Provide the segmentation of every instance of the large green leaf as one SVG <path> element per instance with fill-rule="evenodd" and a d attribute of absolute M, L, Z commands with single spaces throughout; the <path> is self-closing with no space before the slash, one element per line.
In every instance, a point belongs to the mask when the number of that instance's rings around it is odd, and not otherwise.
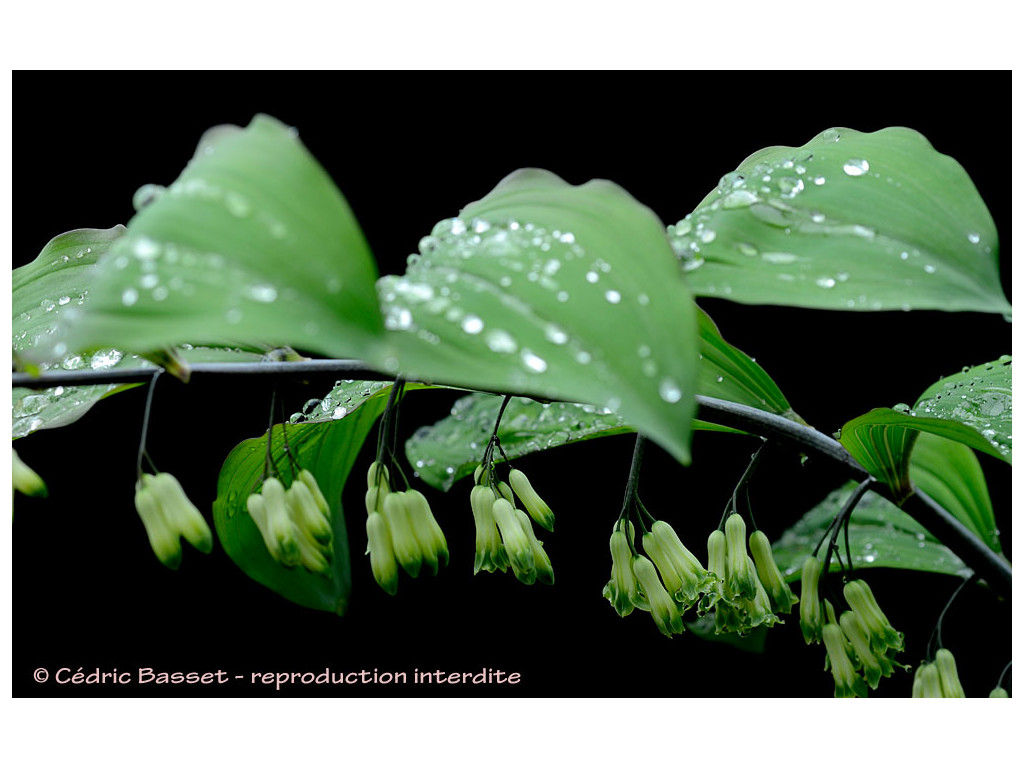
<path fill-rule="evenodd" d="M 850 551 L 854 568 L 886 567 L 967 576 L 972 572 L 959 558 L 901 510 L 880 496 L 869 491 L 863 497 L 852 514 L 849 525 Z M 805 515 L 773 544 L 773 553 L 788 582 L 798 580 L 804 559 L 812 552 L 833 519 L 857 485 L 851 482 L 834 492 Z M 838 543 L 844 563 L 846 559 L 845 540 L 840 532 Z M 834 556 L 829 569 L 839 571 L 840 565 Z"/>
<path fill-rule="evenodd" d="M 261 487 L 267 450 L 266 436 L 241 442 L 230 454 L 222 467 L 218 483 L 218 494 L 213 508 L 216 530 L 224 549 L 236 564 L 250 577 L 299 605 L 340 614 L 346 611 L 351 584 L 350 557 L 341 496 L 346 481 L 363 443 L 385 406 L 389 387 L 383 387 L 364 399 L 343 417 L 323 423 L 293 424 L 286 427 L 287 444 L 297 464 L 313 473 L 331 507 L 334 553 L 331 572 L 326 575 L 314 574 L 300 567 L 287 568 L 270 557 L 258 529 L 246 510 L 246 498 Z M 285 433 L 279 424 L 273 431 L 271 448 L 275 463 L 290 480 L 289 460 L 285 457 Z"/>
<path fill-rule="evenodd" d="M 65 318 L 67 352 L 106 346 L 142 353 L 181 343 L 233 346 L 258 344 L 289 345 L 338 357 L 372 358 L 383 331 L 374 289 L 376 271 L 368 246 L 343 196 L 291 130 L 272 118 L 260 115 L 245 130 L 227 125 L 207 131 L 189 165 L 168 189 L 144 189 L 136 198 L 139 209 L 125 233 L 100 261 L 88 309 L 79 317 Z"/>
<path fill-rule="evenodd" d="M 383 278 L 379 285 L 386 326 L 394 332 L 391 366 L 414 378 L 437 379 L 457 386 L 588 403 L 612 410 L 656 440 L 680 461 L 688 461 L 698 355 L 696 313 L 661 225 L 653 214 L 616 185 L 598 180 L 574 188 L 548 172 L 528 168 L 510 175 L 483 199 L 464 208 L 459 218 L 443 221 L 420 244 L 420 253 L 411 257 L 405 276 Z"/>
<path fill-rule="evenodd" d="M 936 152 L 923 136 L 911 129 L 893 127 L 868 134 L 842 128 L 826 130 L 801 147 L 769 147 L 750 156 L 684 219 L 668 229 L 692 290 L 699 296 L 715 296 L 745 303 L 857 310 L 910 309 L 967 310 L 1008 314 L 1011 310 L 1001 288 L 998 264 L 998 240 L 993 221 L 968 174 L 954 159 Z"/>
<path fill-rule="evenodd" d="M 910 451 L 918 432 L 927 432 L 952 440 L 1010 462 L 1012 457 L 1012 357 L 1003 355 L 999 360 L 970 368 L 941 380 L 924 392 L 913 408 L 900 404 L 891 409 L 875 409 L 844 424 L 840 433 L 840 442 L 871 474 L 888 485 L 900 499 L 910 492 L 909 471 Z"/>
<path fill-rule="evenodd" d="M 910 477 L 914 484 L 953 515 L 997 553 L 1001 548 L 993 510 L 986 481 L 979 461 L 973 450 L 965 445 L 925 432 L 920 432 L 914 447 L 910 463 Z"/>

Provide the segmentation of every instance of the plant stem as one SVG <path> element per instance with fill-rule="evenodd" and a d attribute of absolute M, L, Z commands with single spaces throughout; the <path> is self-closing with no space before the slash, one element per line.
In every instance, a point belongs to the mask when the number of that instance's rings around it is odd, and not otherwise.
<path fill-rule="evenodd" d="M 810 427 L 799 424 L 784 417 L 744 405 L 706 396 L 696 395 L 698 419 L 756 434 L 822 460 L 844 471 L 849 478 L 861 483 L 871 476 L 836 440 Z M 951 514 L 918 489 L 900 507 L 955 553 L 999 594 L 1009 598 L 1012 591 L 1012 571 L 1008 562 L 993 551 Z M 377 381 L 393 379 L 393 375 L 375 371 L 365 363 L 355 360 L 321 359 L 295 362 L 225 363 L 196 363 L 191 366 L 192 381 L 201 376 L 226 374 L 259 375 L 281 378 L 315 374 L 334 375 L 343 373 L 349 378 Z M 48 372 L 38 377 L 19 372 L 12 375 L 12 386 L 40 389 L 56 386 L 145 382 L 153 377 L 154 369 L 149 367 L 134 369 Z M 886 489 L 879 487 L 878 492 L 889 500 L 895 502 Z M 531 393 L 502 393 L 529 397 Z"/>

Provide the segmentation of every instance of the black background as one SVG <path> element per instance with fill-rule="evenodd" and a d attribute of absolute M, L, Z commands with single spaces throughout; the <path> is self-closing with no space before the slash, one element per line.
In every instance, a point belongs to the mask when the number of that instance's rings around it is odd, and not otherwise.
<path fill-rule="evenodd" d="M 543 536 L 556 571 L 555 587 L 521 585 L 509 573 L 472 576 L 473 527 L 465 481 L 446 495 L 426 490 L 449 541 L 453 561 L 437 578 L 403 579 L 395 598 L 375 586 L 365 556 L 361 488 L 345 492 L 354 560 L 350 612 L 342 618 L 299 608 L 245 577 L 218 547 L 206 557 L 187 547 L 180 572 L 167 571 L 152 555 L 132 503 L 135 459 L 145 391 L 135 390 L 99 404 L 77 424 L 17 441 L 18 453 L 48 480 L 49 499 L 17 498 L 14 523 L 13 690 L 16 696 L 336 695 L 407 696 L 830 696 L 833 687 L 821 647 L 805 647 L 795 617 L 770 632 L 764 657 L 686 635 L 667 640 L 644 613 L 620 619 L 600 595 L 611 565 L 606 544 L 629 469 L 633 437 L 612 437 L 517 461 L 557 513 L 556 533 Z M 202 131 L 217 123 L 245 124 L 260 111 L 298 127 L 302 140 L 337 182 L 362 225 L 383 274 L 399 272 L 421 236 L 520 166 L 546 167 L 574 184 L 596 177 L 615 180 L 670 224 L 689 212 L 727 171 L 764 145 L 800 145 L 825 128 L 839 126 L 869 131 L 896 124 L 915 128 L 965 166 L 991 211 L 1000 233 L 1005 291 L 1010 295 L 1010 74 L 1002 73 L 631 72 L 627 73 L 16 73 L 14 80 L 14 267 L 30 261 L 53 235 L 78 227 L 108 227 L 130 219 L 132 193 L 144 183 L 170 184 L 187 162 Z M 806 420 L 828 434 L 869 408 L 911 401 L 936 379 L 1010 351 L 1010 325 L 997 316 L 944 313 L 845 313 L 742 306 L 702 299 L 727 340 L 757 358 Z M 185 386 L 162 379 L 152 419 L 148 450 L 160 467 L 177 475 L 200 508 L 210 510 L 220 465 L 235 443 L 264 431 L 270 384 L 208 379 Z M 519 686 L 288 687 L 76 686 L 32 682 L 38 669 L 225 671 L 419 670 L 477 671 L 485 667 L 521 673 Z M 656 449 L 647 452 L 641 496 L 656 515 L 669 520 L 699 555 L 754 447 L 751 439 L 698 433 L 692 466 L 682 469 Z M 944 640 L 957 656 L 968 696 L 986 696 L 1010 655 L 1009 605 L 974 587 L 958 599 L 946 620 Z M 774 539 L 837 483 L 837 477 L 780 450 L 771 454 L 752 486 L 758 523 Z M 957 578 L 877 570 L 865 573 L 894 625 L 908 634 L 904 661 L 915 665 Z M 411 394 L 401 420 L 408 430 L 445 416 L 453 398 L 439 393 Z M 1005 464 L 982 456 L 1008 551 L 1010 474 Z M 329 389 L 331 380 L 286 385 L 278 391 L 290 412 Z M 912 675 L 899 673 L 873 696 L 908 696 Z"/>

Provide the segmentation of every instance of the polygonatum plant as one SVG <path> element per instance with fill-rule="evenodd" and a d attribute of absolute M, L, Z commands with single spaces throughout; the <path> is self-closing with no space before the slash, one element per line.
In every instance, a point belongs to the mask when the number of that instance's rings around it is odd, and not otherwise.
<path fill-rule="evenodd" d="M 835 437 L 808 425 L 762 365 L 726 340 L 713 319 L 715 301 L 800 308 L 808 313 L 934 310 L 1011 315 L 1000 281 L 998 236 L 990 213 L 965 170 L 912 129 L 894 127 L 868 133 L 830 127 L 800 146 L 760 149 L 723 177 L 689 214 L 667 224 L 620 185 L 601 179 L 574 186 L 546 169 L 517 169 L 459 211 L 438 211 L 401 274 L 381 275 L 358 220 L 334 182 L 288 125 L 259 114 L 247 125 L 210 128 L 178 178 L 166 188 L 147 184 L 134 195 L 135 215 L 122 227 L 72 230 L 48 242 L 35 260 L 13 272 L 14 439 L 75 422 L 101 400 L 136 386 L 149 387 L 136 468 L 136 508 L 157 560 L 171 569 L 188 568 L 218 540 L 222 551 L 252 580 L 306 609 L 347 614 L 356 568 L 371 573 L 385 601 L 409 588 L 408 581 L 466 565 L 451 530 L 472 525 L 474 572 L 502 572 L 535 590 L 548 589 L 575 558 L 608 561 L 609 580 L 592 586 L 620 616 L 648 613 L 660 635 L 725 640 L 750 651 L 788 620 L 824 651 L 837 696 L 861 696 L 888 684 L 919 696 L 963 696 L 954 660 L 938 632 L 920 663 L 906 655 L 899 611 L 875 599 L 870 568 L 961 576 L 972 589 L 1009 597 L 1010 575 L 978 453 L 1009 463 L 1012 451 L 1011 356 L 973 360 L 922 391 L 893 394 L 915 404 L 880 407 L 844 422 Z M 220 467 L 212 509 L 192 503 L 199 491 L 156 467 L 174 462 L 147 442 L 148 417 L 162 372 L 183 380 L 200 373 L 300 380 L 313 373 L 334 373 L 337 383 L 286 418 L 283 403 L 272 404 L 265 434 L 240 441 Z M 699 522 L 708 538 L 685 536 L 679 509 L 644 506 L 639 481 L 646 451 L 684 473 L 700 446 L 694 435 L 711 432 L 756 446 L 735 487 L 719 489 L 725 510 Z M 599 510 L 549 504 L 557 485 L 581 479 L 536 471 L 529 457 L 628 432 L 637 435 L 623 501 Z M 842 476 L 826 499 L 787 518 L 756 492 L 765 454 L 780 452 Z M 406 399 L 457 396 L 449 414 L 404 436 L 397 425 Z M 609 551 L 550 551 L 565 521 L 610 532 Z M 14 488 L 40 495 L 61 466 L 28 466 L 14 454 Z M 616 496 L 622 489 L 610 466 L 586 479 Z M 424 492 L 443 491 L 450 512 L 437 514 Z M 343 503 L 351 493 L 363 496 L 365 511 Z M 766 532 L 790 526 L 773 544 Z"/>

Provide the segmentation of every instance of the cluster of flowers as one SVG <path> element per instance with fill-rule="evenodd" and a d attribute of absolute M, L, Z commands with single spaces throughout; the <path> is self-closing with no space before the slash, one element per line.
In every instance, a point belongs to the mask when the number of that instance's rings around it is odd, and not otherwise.
<path fill-rule="evenodd" d="M 377 582 L 388 594 L 396 595 L 398 584 L 398 564 L 414 579 L 418 576 L 425 563 L 434 575 L 439 568 L 447 565 L 449 557 L 446 539 L 431 510 L 427 499 L 418 491 L 411 489 L 404 491 L 391 491 L 390 478 L 386 467 L 376 461 L 371 464 L 367 474 L 367 491 L 365 495 L 365 504 L 368 515 L 366 525 L 368 544 L 366 553 L 370 556 L 372 574 Z"/>
<path fill-rule="evenodd" d="M 965 698 L 966 695 L 959 679 L 956 663 L 952 653 L 947 648 L 941 648 L 936 653 L 933 661 L 920 664 L 915 673 L 912 690 L 912 698 Z M 993 690 L 994 697 L 1002 697 Z"/>
<path fill-rule="evenodd" d="M 881 678 L 891 676 L 895 667 L 909 668 L 894 661 L 894 655 L 904 649 L 904 635 L 893 628 L 879 606 L 868 584 L 862 580 L 851 580 L 843 587 L 843 595 L 851 609 L 842 612 L 837 620 L 835 610 L 829 600 L 819 598 L 819 583 L 821 576 L 821 564 L 814 555 L 807 557 L 802 567 L 800 625 L 806 643 L 824 643 L 826 650 L 826 670 L 831 669 L 835 683 L 835 697 L 867 697 L 867 686 L 875 690 Z"/>
<path fill-rule="evenodd" d="M 136 484 L 135 503 L 136 509 L 145 527 L 151 548 L 159 560 L 170 569 L 178 569 L 182 556 L 181 537 L 185 538 L 190 544 L 207 555 L 212 551 L 213 541 L 212 533 L 204 517 L 190 501 L 176 478 L 166 473 L 144 474 Z"/>
<path fill-rule="evenodd" d="M 725 521 L 724 530 L 718 529 L 711 533 L 708 540 L 708 569 L 719 577 L 714 588 L 706 597 L 702 609 L 705 612 L 714 606 L 716 633 L 736 632 L 742 636 L 757 626 L 770 627 L 782 621 L 776 613 L 789 613 L 798 600 L 784 580 L 772 554 L 770 543 L 762 531 L 754 531 L 749 538 L 750 555 L 747 548 L 748 542 L 745 523 L 739 514 L 733 513 Z"/>
<path fill-rule="evenodd" d="M 620 616 L 626 616 L 635 608 L 650 612 L 659 630 L 668 637 L 684 632 L 682 615 L 696 604 L 698 614 L 703 615 L 714 609 L 716 633 L 735 632 L 743 634 L 760 625 L 770 626 L 780 621 L 773 611 L 788 612 L 797 600 L 783 580 L 771 552 L 770 544 L 763 532 L 757 531 L 749 538 L 754 559 L 747 554 L 745 525 L 738 514 L 732 514 L 726 522 L 725 531 L 715 530 L 709 538 L 709 565 L 707 570 L 683 544 L 669 523 L 657 519 L 642 537 L 643 555 L 636 552 L 633 523 L 620 519 L 614 527 L 611 539 L 612 573 L 603 593 Z"/>
<path fill-rule="evenodd" d="M 517 469 L 510 469 L 508 483 L 496 479 L 493 463 L 485 467 L 482 463 L 474 473 L 474 484 L 470 496 L 476 531 L 476 549 L 474 572 L 512 569 L 517 579 L 526 584 L 541 583 L 554 584 L 554 576 L 551 563 L 542 543 L 534 533 L 531 519 L 548 531 L 553 531 L 554 516 L 550 508 L 535 491 L 524 473 Z M 516 508 L 516 498 L 527 511 Z"/>
<path fill-rule="evenodd" d="M 287 490 L 278 477 L 267 477 L 263 482 L 261 492 L 250 494 L 246 501 L 247 510 L 260 532 L 267 549 L 273 559 L 288 567 L 301 565 L 312 573 L 325 573 L 329 571 L 333 557 L 333 535 L 330 517 L 330 508 L 310 470 L 301 469 Z"/>

